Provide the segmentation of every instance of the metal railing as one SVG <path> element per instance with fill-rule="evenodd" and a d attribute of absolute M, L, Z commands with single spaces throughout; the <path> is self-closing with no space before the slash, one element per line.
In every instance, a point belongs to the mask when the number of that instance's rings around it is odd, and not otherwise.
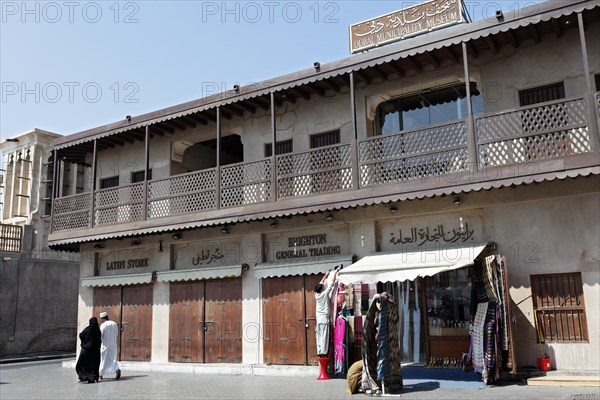
<path fill-rule="evenodd" d="M 94 215 L 94 226 L 102 226 L 261 203 L 303 196 L 315 196 L 336 192 L 354 190 L 451 174 L 472 168 L 483 169 L 562 157 L 598 151 L 591 138 L 586 109 L 600 111 L 600 92 L 591 97 L 596 104 L 589 108 L 584 98 L 569 98 L 475 117 L 473 140 L 477 155 L 469 154 L 468 131 L 466 120 L 458 120 L 408 131 L 362 139 L 356 144 L 340 144 L 318 148 L 303 152 L 277 155 L 275 177 L 271 158 L 222 166 L 156 180 L 95 191 L 93 213 L 91 192 L 54 199 L 53 231 L 58 231 L 91 227 L 90 215 Z M 469 160 L 476 160 L 476 166 L 469 165 Z"/>

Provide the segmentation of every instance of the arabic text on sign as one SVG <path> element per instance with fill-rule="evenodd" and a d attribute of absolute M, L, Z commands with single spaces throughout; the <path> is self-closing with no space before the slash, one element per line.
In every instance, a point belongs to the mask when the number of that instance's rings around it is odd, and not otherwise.
<path fill-rule="evenodd" d="M 464 224 L 464 229 L 453 229 L 450 231 L 446 231 L 441 224 L 431 230 L 429 227 L 421 228 L 412 227 L 408 234 L 403 234 L 401 229 L 397 238 L 392 231 L 390 242 L 395 245 L 400 244 L 414 244 L 420 246 L 428 242 L 438 242 L 442 241 L 448 243 L 465 242 L 473 239 L 474 230 L 470 230 L 467 223 Z"/>

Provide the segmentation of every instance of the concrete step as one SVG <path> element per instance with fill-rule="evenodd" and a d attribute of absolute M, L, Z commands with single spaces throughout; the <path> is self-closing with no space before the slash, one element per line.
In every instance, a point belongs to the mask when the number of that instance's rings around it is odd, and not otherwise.
<path fill-rule="evenodd" d="M 580 387 L 584 386 L 591 387 L 600 387 L 600 376 L 570 375 L 552 375 L 527 378 L 527 385 L 532 386 L 576 386 Z"/>

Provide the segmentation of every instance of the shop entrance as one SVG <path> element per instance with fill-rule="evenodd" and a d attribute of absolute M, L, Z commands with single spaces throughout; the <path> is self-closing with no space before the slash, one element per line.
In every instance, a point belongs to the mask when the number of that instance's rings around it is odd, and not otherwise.
<path fill-rule="evenodd" d="M 217 363 L 242 363 L 242 297 L 241 278 L 231 279 L 184 282 L 171 282 L 170 287 L 169 341 L 169 361 L 174 362 Z"/>
<path fill-rule="evenodd" d="M 107 311 L 110 319 L 119 324 L 120 334 L 117 342 L 119 359 L 123 361 L 151 361 L 152 298 L 152 285 L 137 285 L 121 287 L 100 287 L 94 288 L 94 300 L 93 315 L 97 316 L 103 311 Z"/>
<path fill-rule="evenodd" d="M 302 276 L 276 277 L 263 279 L 263 307 L 264 317 L 263 336 L 264 364 L 292 365 L 317 365 L 316 356 L 316 344 L 315 331 L 316 327 L 314 287 L 321 280 L 321 275 L 304 275 Z"/>

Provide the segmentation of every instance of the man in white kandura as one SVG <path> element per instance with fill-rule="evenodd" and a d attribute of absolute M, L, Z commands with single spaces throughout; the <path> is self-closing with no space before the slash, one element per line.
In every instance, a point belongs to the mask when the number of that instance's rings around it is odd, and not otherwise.
<path fill-rule="evenodd" d="M 100 326 L 102 344 L 101 345 L 101 357 L 99 374 L 101 379 L 111 375 L 116 374 L 116 379 L 121 378 L 121 372 L 117 360 L 117 339 L 119 331 L 118 324 L 109 319 L 107 312 L 101 312 L 100 317 L 102 322 Z"/>
<path fill-rule="evenodd" d="M 331 308 L 330 294 L 335 284 L 340 268 L 336 268 L 331 282 L 328 282 L 329 272 L 331 271 L 327 271 L 319 283 L 315 286 L 316 309 L 316 320 L 317 324 L 316 329 L 316 335 L 317 353 L 318 357 L 327 357 L 329 340 L 329 328 Z"/>

